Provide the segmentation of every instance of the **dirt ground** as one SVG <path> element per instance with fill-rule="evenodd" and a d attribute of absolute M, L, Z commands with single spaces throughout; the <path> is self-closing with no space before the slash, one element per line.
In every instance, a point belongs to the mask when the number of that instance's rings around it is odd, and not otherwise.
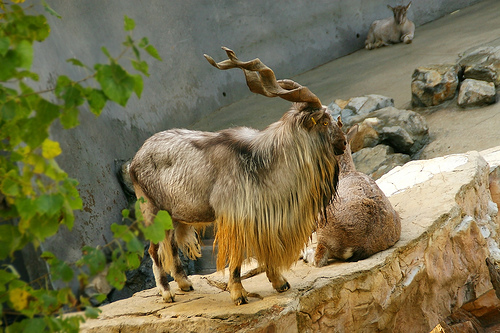
<path fill-rule="evenodd" d="M 432 64 L 456 63 L 461 52 L 486 44 L 500 45 L 500 0 L 487 0 L 448 15 L 430 23 L 416 28 L 414 43 L 407 45 L 399 44 L 368 51 L 363 49 L 333 61 L 293 78 L 296 82 L 309 87 L 326 105 L 337 99 L 344 99 L 371 94 L 378 94 L 394 98 L 396 108 L 405 109 L 410 108 L 411 94 L 411 78 L 415 68 Z M 500 145 L 500 96 L 497 96 L 498 102 L 490 106 L 472 109 L 461 109 L 454 100 L 435 108 L 417 110 L 426 118 L 430 131 L 431 140 L 418 157 L 424 159 L 455 153 L 461 153 L 473 150 L 479 151 Z M 288 102 L 277 98 L 271 99 L 250 93 L 247 98 L 220 109 L 193 125 L 193 129 L 212 131 L 234 126 L 247 126 L 261 129 L 280 118 L 289 106 Z M 242 74 L 241 85 L 245 84 Z M 283 78 L 277 73 L 277 78 Z"/>

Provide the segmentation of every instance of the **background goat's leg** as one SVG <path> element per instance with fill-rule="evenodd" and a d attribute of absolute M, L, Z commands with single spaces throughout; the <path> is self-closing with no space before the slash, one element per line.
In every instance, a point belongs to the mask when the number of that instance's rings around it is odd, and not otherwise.
<path fill-rule="evenodd" d="M 289 289 L 290 289 L 290 285 L 280 272 L 271 267 L 267 267 L 266 272 L 266 274 L 274 289 L 279 292 L 283 292 Z"/>
<path fill-rule="evenodd" d="M 245 304 L 249 303 L 247 298 L 248 294 L 242 285 L 241 280 L 241 268 L 242 260 L 239 260 L 237 263 L 231 262 L 229 266 L 230 274 L 228 286 L 233 302 L 237 305 Z"/>

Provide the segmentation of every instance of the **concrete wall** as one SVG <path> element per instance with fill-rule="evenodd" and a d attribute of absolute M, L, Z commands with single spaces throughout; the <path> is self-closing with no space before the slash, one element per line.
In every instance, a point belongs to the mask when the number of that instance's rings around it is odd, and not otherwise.
<path fill-rule="evenodd" d="M 203 57 L 204 52 L 220 61 L 226 56 L 219 46 L 223 45 L 234 49 L 241 60 L 247 60 L 258 57 L 275 71 L 280 78 L 290 77 L 362 48 L 368 28 L 373 20 L 390 16 L 386 0 L 246 1 L 222 0 L 207 1 L 199 0 L 172 1 L 146 0 L 99 1 L 95 0 L 79 1 L 53 0 L 49 3 L 63 18 L 48 16 L 52 34 L 44 43 L 37 45 L 33 70 L 40 74 L 39 88 L 44 89 L 54 85 L 58 75 L 65 74 L 77 80 L 89 74 L 87 70 L 71 66 L 65 60 L 74 56 L 88 65 L 107 61 L 100 49 L 104 45 L 115 55 L 119 54 L 125 35 L 123 28 L 123 16 L 127 15 L 136 21 L 135 38 L 146 36 L 158 50 L 164 62 L 150 61 L 150 77 L 146 78 L 142 100 L 133 98 L 125 108 L 109 104 L 98 119 L 82 106 L 80 118 L 81 125 L 73 130 L 65 131 L 55 125 L 51 134 L 62 143 L 63 152 L 58 162 L 73 177 L 80 181 L 79 189 L 84 202 L 84 210 L 78 213 L 73 231 L 62 230 L 44 245 L 44 249 L 50 250 L 71 261 L 79 257 L 81 246 L 103 244 L 111 239 L 109 225 L 120 220 L 121 210 L 126 207 L 126 201 L 115 175 L 117 161 L 131 158 L 146 138 L 155 132 L 174 127 L 187 127 L 203 116 L 250 94 L 239 71 L 219 71 L 210 66 Z M 411 6 L 409 16 L 418 26 L 451 12 L 479 1 L 475 0 L 420 0 Z"/>

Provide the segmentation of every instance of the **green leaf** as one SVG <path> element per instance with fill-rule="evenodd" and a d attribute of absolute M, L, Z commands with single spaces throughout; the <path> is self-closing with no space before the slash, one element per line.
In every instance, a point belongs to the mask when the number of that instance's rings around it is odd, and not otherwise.
<path fill-rule="evenodd" d="M 0 259 L 5 259 L 19 249 L 22 242 L 22 236 L 18 227 L 8 224 L 0 225 L 0 242 L 3 246 L 0 246 Z"/>
<path fill-rule="evenodd" d="M 37 208 L 42 214 L 46 214 L 50 216 L 54 215 L 60 211 L 62 207 L 64 202 L 64 197 L 60 194 L 41 194 L 36 200 L 35 198 L 35 203 Z"/>
<path fill-rule="evenodd" d="M 9 50 L 4 56 L 0 56 L 0 81 L 6 81 L 13 77 L 15 75 L 16 71 L 16 67 L 18 67 L 19 61 L 19 59 L 15 51 L 11 50 Z"/>
<path fill-rule="evenodd" d="M 127 243 L 127 248 L 130 252 L 142 254 L 144 251 L 144 246 L 140 240 L 136 237 L 134 237 L 128 242 Z"/>
<path fill-rule="evenodd" d="M 47 12 L 53 16 L 57 17 L 57 18 L 61 19 L 61 16 L 47 4 L 45 0 L 42 0 L 42 4 L 44 8 Z"/>
<path fill-rule="evenodd" d="M 77 265 L 81 266 L 86 265 L 89 267 L 91 275 L 95 275 L 104 270 L 106 263 L 106 259 L 104 254 L 101 250 L 88 246 L 84 246 L 82 250 L 83 254 L 82 258 L 78 260 Z"/>
<path fill-rule="evenodd" d="M 85 315 L 87 318 L 91 318 L 94 319 L 98 317 L 101 311 L 99 308 L 91 307 L 86 307 L 85 310 Z"/>
<path fill-rule="evenodd" d="M 140 266 L 140 258 L 137 253 L 127 253 L 126 255 L 127 261 L 127 265 L 128 265 L 127 269 L 129 270 L 136 269 Z"/>
<path fill-rule="evenodd" d="M 19 64 L 18 66 L 23 68 L 30 69 L 33 59 L 33 48 L 31 43 L 25 40 L 21 40 L 23 41 L 20 41 L 16 49 L 16 54 L 19 60 Z"/>
<path fill-rule="evenodd" d="M 2 120 L 6 121 L 13 120 L 16 116 L 18 106 L 17 104 L 14 100 L 10 100 L 10 101 L 4 104 L 1 104 L 0 111 L 0 116 Z"/>
<path fill-rule="evenodd" d="M 173 228 L 172 220 L 168 212 L 162 210 L 159 211 L 154 220 L 153 224 L 143 229 L 144 236 L 149 240 L 154 243 L 158 243 L 164 239 L 165 235 L 165 231 Z"/>
<path fill-rule="evenodd" d="M 70 108 L 64 110 L 60 118 L 61 123 L 65 129 L 73 128 L 79 124 L 79 122 L 78 118 L 79 112 L 77 108 Z"/>
<path fill-rule="evenodd" d="M 72 81 L 65 75 L 60 75 L 57 80 L 55 90 L 56 95 L 59 97 L 60 97 L 67 87 L 68 86 L 72 84 Z"/>
<path fill-rule="evenodd" d="M 134 45 L 132 45 L 132 49 L 138 61 L 139 59 L 140 61 L 140 52 L 138 48 Z"/>
<path fill-rule="evenodd" d="M 146 47 L 149 43 L 148 38 L 144 37 L 139 41 L 138 46 L 142 48 Z"/>
<path fill-rule="evenodd" d="M 5 174 L 4 178 L 0 185 L 0 190 L 6 195 L 12 196 L 16 196 L 19 195 L 20 191 L 20 187 L 19 186 L 18 181 L 15 180 L 19 178 L 19 177 L 16 170 L 10 170 L 9 172 Z"/>
<path fill-rule="evenodd" d="M 91 89 L 86 95 L 88 104 L 89 104 L 92 113 L 93 113 L 97 116 L 99 116 L 106 103 L 108 99 L 102 90 L 95 89 Z"/>
<path fill-rule="evenodd" d="M 123 263 L 120 263 L 120 261 L 113 261 L 110 266 L 107 274 L 106 279 L 111 285 L 119 290 L 120 290 L 124 287 L 126 280 L 126 276 L 125 276 Z"/>
<path fill-rule="evenodd" d="M 96 77 L 96 80 L 100 83 L 102 90 L 107 97 L 120 105 L 125 106 L 132 92 L 136 87 L 136 80 L 130 75 L 119 65 L 113 62 L 111 65 L 105 65 L 99 66 Z"/>
<path fill-rule="evenodd" d="M 38 104 L 35 108 L 37 111 L 36 118 L 39 123 L 45 127 L 50 125 L 55 119 L 59 117 L 60 113 L 60 106 L 52 103 L 40 97 Z"/>
<path fill-rule="evenodd" d="M 128 226 L 126 225 L 121 225 L 114 223 L 113 223 L 110 228 L 113 233 L 114 238 L 117 238 L 122 239 L 126 242 L 130 242 L 134 237 L 133 233 L 130 231 Z"/>
<path fill-rule="evenodd" d="M 111 60 L 112 58 L 109 52 L 106 47 L 102 46 L 104 47 L 101 47 L 102 52 Z"/>
<path fill-rule="evenodd" d="M 145 75 L 149 77 L 149 71 L 148 73 L 149 67 L 147 63 L 148 62 L 142 61 L 132 60 L 131 62 L 134 68 L 139 71 Z"/>
<path fill-rule="evenodd" d="M 5 56 L 9 49 L 10 43 L 10 39 L 7 37 L 0 37 L 0 56 Z"/>
<path fill-rule="evenodd" d="M 81 61 L 75 58 L 69 58 L 71 59 L 67 59 L 66 61 L 71 63 L 76 66 L 82 67 L 86 67 Z"/>
<path fill-rule="evenodd" d="M 153 45 L 149 45 L 145 47 L 145 49 L 148 53 L 149 54 L 153 57 L 160 61 L 162 61 L 162 59 L 158 53 L 158 52 L 154 46 Z"/>
<path fill-rule="evenodd" d="M 122 216 L 124 219 L 128 218 L 130 214 L 130 210 L 128 209 L 123 209 L 122 212 Z"/>
<path fill-rule="evenodd" d="M 143 80 L 141 75 L 137 74 L 138 75 L 132 75 L 135 81 L 134 90 L 134 91 L 139 99 L 140 98 L 143 90 Z"/>
<path fill-rule="evenodd" d="M 19 214 L 22 219 L 27 220 L 33 217 L 37 213 L 36 206 L 33 200 L 29 198 L 25 197 L 20 197 L 22 198 L 17 198 L 15 202 L 15 205 Z"/>
<path fill-rule="evenodd" d="M 74 273 L 70 266 L 63 261 L 58 259 L 59 258 L 54 258 L 48 261 L 48 264 L 49 262 L 52 278 L 55 280 L 61 280 L 65 282 L 69 282 L 73 279 Z"/>
<path fill-rule="evenodd" d="M 52 253 L 48 251 L 44 251 L 40 257 L 45 260 L 49 264 L 52 277 L 55 280 L 61 280 L 65 282 L 71 281 L 74 275 L 74 273 L 70 266 L 63 261 L 59 259 Z M 50 302 L 54 302 L 56 300 L 51 296 Z M 45 296 L 50 296 L 46 294 Z"/>
<path fill-rule="evenodd" d="M 82 89 L 80 85 L 71 83 L 73 84 L 67 86 L 62 96 L 64 100 L 66 109 L 67 108 L 74 108 L 81 105 L 84 101 Z"/>
<path fill-rule="evenodd" d="M 135 24 L 134 20 L 130 18 L 126 15 L 124 17 L 124 30 L 127 31 L 133 30 L 135 28 Z"/>
<path fill-rule="evenodd" d="M 34 81 L 39 81 L 39 75 L 36 73 L 35 73 L 28 71 L 18 71 L 17 75 L 16 73 L 16 78 L 21 79 L 25 78 L 29 78 L 33 80 Z"/>

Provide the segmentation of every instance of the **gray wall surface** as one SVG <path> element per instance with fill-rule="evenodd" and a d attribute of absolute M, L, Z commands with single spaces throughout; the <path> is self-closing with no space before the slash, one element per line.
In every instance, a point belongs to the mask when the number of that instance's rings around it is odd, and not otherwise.
<path fill-rule="evenodd" d="M 100 47 L 105 46 L 116 56 L 126 35 L 123 29 L 123 16 L 127 15 L 136 21 L 134 37 L 138 39 L 146 36 L 157 49 L 164 62 L 158 62 L 144 55 L 150 64 L 150 77 L 146 79 L 141 100 L 133 97 L 125 108 L 110 103 L 97 119 L 86 107 L 81 107 L 80 126 L 67 132 L 55 125 L 51 135 L 61 143 L 64 152 L 58 161 L 70 176 L 79 180 L 79 189 L 85 208 L 78 213 L 73 231 L 62 230 L 43 245 L 44 249 L 52 251 L 70 262 L 79 258 L 81 246 L 102 244 L 111 241 L 110 225 L 121 220 L 121 211 L 127 204 L 115 174 L 117 160 L 126 160 L 132 157 L 147 137 L 158 131 L 176 127 L 188 127 L 202 117 L 250 94 L 239 71 L 219 71 L 209 65 L 203 57 L 204 52 L 218 61 L 226 58 L 220 46 L 231 47 L 242 61 L 258 57 L 281 78 L 292 77 L 363 47 L 368 28 L 373 20 L 391 16 L 387 0 L 318 0 L 312 1 L 290 0 L 264 1 L 204 0 L 164 1 L 157 0 L 85 1 L 50 0 L 50 6 L 61 15 L 61 20 L 47 14 L 52 33 L 46 41 L 36 46 L 33 71 L 40 73 L 39 89 L 53 86 L 58 76 L 64 74 L 78 80 L 90 74 L 87 70 L 70 65 L 65 59 L 76 57 L 91 67 L 97 62 L 107 63 Z M 475 0 L 420 0 L 413 2 L 408 15 L 418 26 L 479 1 Z M 391 6 L 402 3 L 390 1 Z"/>

